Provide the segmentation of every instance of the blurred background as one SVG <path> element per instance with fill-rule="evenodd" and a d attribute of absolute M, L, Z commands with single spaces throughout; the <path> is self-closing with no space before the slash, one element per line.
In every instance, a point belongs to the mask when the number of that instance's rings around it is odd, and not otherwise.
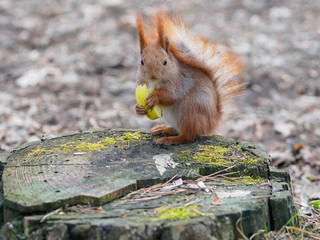
<path fill-rule="evenodd" d="M 135 76 L 140 60 L 137 35 L 135 27 L 135 14 L 139 10 L 146 14 L 161 6 L 183 15 L 195 32 L 212 41 L 221 43 L 229 47 L 246 62 L 246 69 L 240 78 L 248 83 L 246 94 L 238 98 L 236 110 L 223 125 L 221 134 L 234 139 L 250 141 L 266 151 L 272 156 L 274 165 L 289 171 L 294 181 L 295 193 L 307 198 L 316 194 L 320 178 L 320 1 L 288 0 L 279 1 L 275 0 L 208 1 L 204 0 L 182 1 L 70 0 L 14 0 L 0 0 L 0 151 L 9 151 L 24 143 L 37 140 L 44 134 L 86 129 L 95 127 L 110 128 L 142 128 L 147 129 L 163 120 L 152 121 L 146 118 L 136 116 L 134 111 L 135 99 Z"/>

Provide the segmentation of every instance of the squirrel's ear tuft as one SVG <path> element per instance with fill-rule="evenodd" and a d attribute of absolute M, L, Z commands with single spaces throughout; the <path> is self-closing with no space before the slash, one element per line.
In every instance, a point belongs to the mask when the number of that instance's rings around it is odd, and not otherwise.
<path fill-rule="evenodd" d="M 140 53 L 142 54 L 143 49 L 147 46 L 148 42 L 148 38 L 147 40 L 144 30 L 143 22 L 141 12 L 138 12 L 137 15 L 136 19 L 137 31 L 139 36 L 140 48 Z"/>
<path fill-rule="evenodd" d="M 165 40 L 165 50 L 168 54 L 168 49 L 169 41 L 167 37 L 168 36 L 164 36 Z"/>
<path fill-rule="evenodd" d="M 166 38 L 164 35 L 164 27 L 163 12 L 161 11 L 159 11 L 157 15 L 157 23 L 158 39 L 158 43 L 162 48 L 166 50 L 166 42 L 165 38 Z"/>

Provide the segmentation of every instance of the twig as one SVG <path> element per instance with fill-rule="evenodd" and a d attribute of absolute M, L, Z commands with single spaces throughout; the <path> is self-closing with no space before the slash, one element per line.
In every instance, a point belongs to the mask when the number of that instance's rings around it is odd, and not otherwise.
<path fill-rule="evenodd" d="M 146 201 L 160 198 L 162 196 L 159 195 L 157 196 L 148 197 L 144 198 L 131 199 L 125 200 L 128 202 L 142 201 Z"/>
<path fill-rule="evenodd" d="M 210 177 L 213 178 L 222 177 L 234 174 L 239 173 L 241 172 L 239 171 L 235 171 L 233 172 L 228 173 L 217 175 L 219 176 Z"/>
<path fill-rule="evenodd" d="M 250 237 L 250 240 L 252 240 L 257 236 L 261 234 L 265 234 L 265 230 L 258 230 L 258 232 L 257 232 Z"/>
<path fill-rule="evenodd" d="M 172 194 L 184 192 L 188 191 L 186 190 L 177 190 L 177 191 L 163 192 L 152 192 L 152 194 L 163 194 L 164 195 L 168 194 Z"/>
<path fill-rule="evenodd" d="M 240 216 L 236 223 L 236 228 L 238 232 L 245 240 L 249 240 L 245 235 L 243 232 L 242 223 L 242 213 L 240 213 Z"/>
<path fill-rule="evenodd" d="M 147 188 L 140 189 L 141 191 L 146 192 L 147 192 L 154 189 L 163 187 L 164 186 L 171 182 L 172 180 L 178 176 L 178 174 L 175 175 L 170 179 L 166 182 L 164 183 L 155 185 L 151 187 Z"/>
<path fill-rule="evenodd" d="M 320 239 L 320 235 L 307 231 L 303 229 L 298 228 L 293 226 L 289 226 L 288 228 L 288 226 L 285 228 L 289 229 L 302 232 L 303 233 L 305 233 L 314 237 L 317 239 Z"/>
<path fill-rule="evenodd" d="M 204 213 L 199 211 L 200 210 L 195 209 L 191 209 L 190 211 L 200 215 L 201 216 L 205 216 L 208 215 Z"/>
<path fill-rule="evenodd" d="M 170 179 L 166 182 L 161 185 L 161 187 L 165 186 L 166 185 L 172 181 L 172 180 L 178 176 L 178 174 L 175 175 Z"/>
<path fill-rule="evenodd" d="M 199 198 L 191 202 L 185 204 L 184 206 L 194 205 L 195 204 L 202 201 L 203 200 Z M 195 196 L 195 195 L 194 194 L 194 196 Z"/>
<path fill-rule="evenodd" d="M 164 183 L 155 185 L 148 188 L 143 188 L 134 192 L 128 194 L 124 197 L 121 199 L 126 200 L 130 199 L 130 197 L 138 195 L 139 197 L 150 194 L 164 194 L 162 195 L 177 193 L 181 192 L 185 192 L 186 190 L 177 191 L 165 192 L 159 192 L 161 191 L 156 192 L 156 190 L 159 190 L 165 186 L 178 176 L 178 174 L 174 175 L 174 176 Z M 146 200 L 153 199 L 152 196 L 151 197 L 139 198 Z M 134 200 L 138 200 L 138 197 L 137 199 Z"/>
<path fill-rule="evenodd" d="M 233 165 L 233 166 L 228 167 L 219 171 L 213 173 L 206 176 L 201 177 L 200 179 L 204 179 L 212 177 L 218 175 L 220 173 L 228 170 L 235 167 L 237 165 Z"/>
<path fill-rule="evenodd" d="M 40 223 L 44 222 L 47 218 L 53 215 L 57 214 L 62 211 L 62 208 L 59 208 L 49 213 L 44 216 L 43 217 L 40 221 Z"/>
<path fill-rule="evenodd" d="M 203 178 L 197 179 L 196 181 L 200 180 L 205 181 L 208 179 L 215 179 L 213 178 L 223 177 L 234 174 L 239 173 L 239 171 L 234 171 L 236 172 L 232 172 L 218 175 L 214 176 L 209 176 L 209 175 Z"/>

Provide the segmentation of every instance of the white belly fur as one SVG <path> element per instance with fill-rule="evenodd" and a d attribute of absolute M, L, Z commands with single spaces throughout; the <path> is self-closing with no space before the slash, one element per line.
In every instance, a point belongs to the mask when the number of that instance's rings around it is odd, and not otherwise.
<path fill-rule="evenodd" d="M 164 117 L 169 124 L 177 130 L 175 131 L 179 131 L 177 123 L 177 120 L 175 116 L 176 115 L 178 114 L 174 114 L 175 108 L 174 106 L 161 106 L 162 110 L 162 113 Z"/>

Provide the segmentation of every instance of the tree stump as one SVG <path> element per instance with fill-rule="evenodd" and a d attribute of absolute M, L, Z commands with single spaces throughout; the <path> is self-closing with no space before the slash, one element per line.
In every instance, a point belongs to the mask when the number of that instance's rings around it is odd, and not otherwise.
<path fill-rule="evenodd" d="M 249 236 L 266 227 L 270 230 L 277 229 L 284 225 L 295 213 L 291 191 L 289 175 L 270 169 L 270 157 L 250 143 L 236 142 L 220 136 L 203 138 L 193 143 L 167 147 L 155 144 L 148 131 L 121 129 L 109 130 L 97 129 L 88 131 L 46 136 L 41 141 L 27 144 L 18 148 L 5 157 L 7 164 L 3 172 L 3 204 L 5 212 L 5 221 L 10 220 L 10 216 L 23 216 L 24 234 L 31 238 L 46 239 L 54 235 L 64 239 L 213 239 L 233 239 L 244 235 Z"/>

